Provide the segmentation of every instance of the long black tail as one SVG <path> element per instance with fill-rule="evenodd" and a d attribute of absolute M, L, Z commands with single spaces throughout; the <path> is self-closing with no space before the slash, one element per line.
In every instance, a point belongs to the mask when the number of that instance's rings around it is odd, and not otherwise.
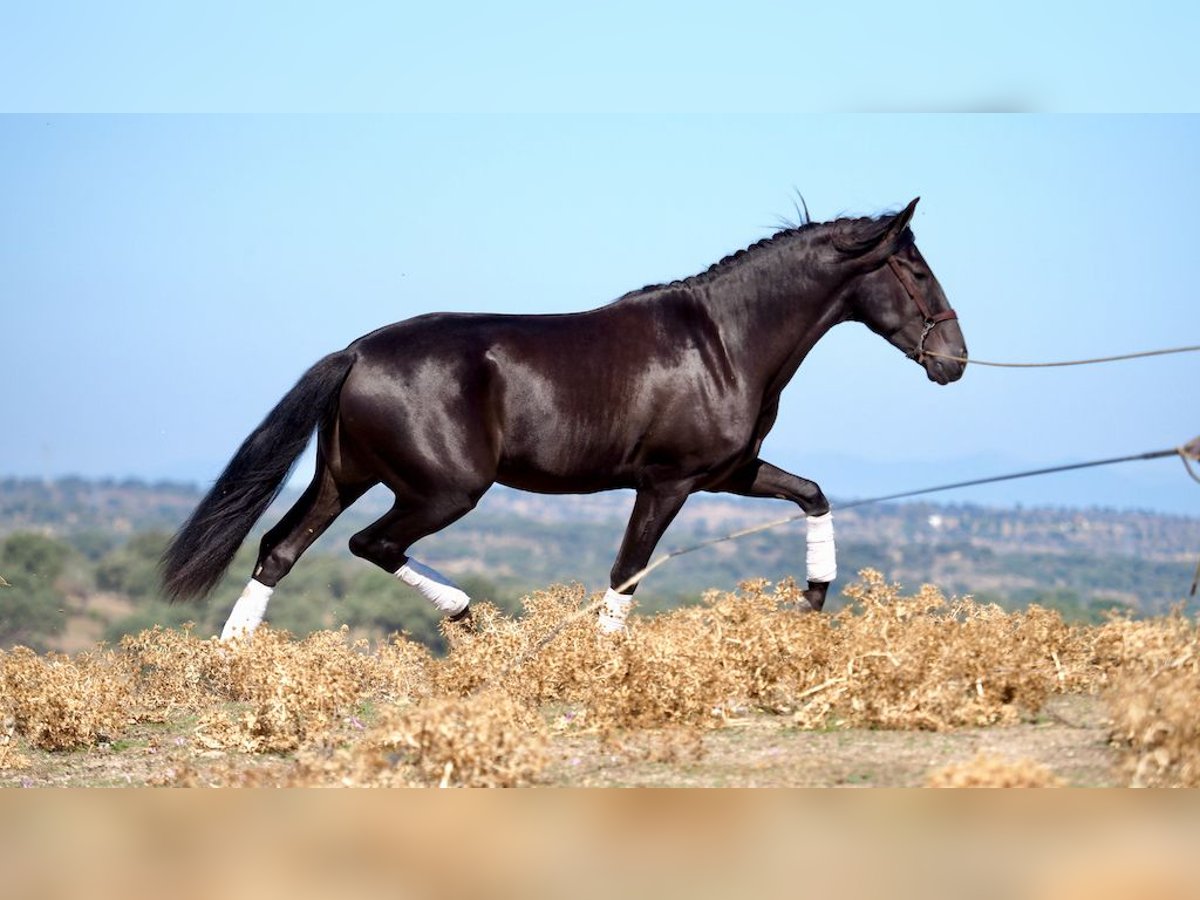
<path fill-rule="evenodd" d="M 296 461 L 306 447 L 314 430 L 334 413 L 340 389 L 356 357 L 348 349 L 325 357 L 308 371 L 245 440 L 214 485 L 169 544 L 160 563 L 164 590 L 172 600 L 202 597 L 210 591 L 222 577 L 247 534 L 277 496 Z"/>

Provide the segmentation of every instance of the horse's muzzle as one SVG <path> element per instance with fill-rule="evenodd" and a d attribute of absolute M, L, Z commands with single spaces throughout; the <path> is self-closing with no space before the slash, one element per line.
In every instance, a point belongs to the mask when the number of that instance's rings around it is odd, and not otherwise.
<path fill-rule="evenodd" d="M 965 371 L 966 363 L 942 358 L 926 354 L 922 363 L 929 379 L 941 385 L 945 385 L 959 380 Z"/>

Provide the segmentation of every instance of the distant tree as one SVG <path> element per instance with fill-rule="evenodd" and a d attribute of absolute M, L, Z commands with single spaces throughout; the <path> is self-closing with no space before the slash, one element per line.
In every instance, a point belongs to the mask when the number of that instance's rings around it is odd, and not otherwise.
<path fill-rule="evenodd" d="M 68 536 L 71 545 L 87 559 L 94 562 L 101 559 L 113 549 L 117 542 L 116 536 L 112 532 L 93 527 L 79 531 Z"/>
<path fill-rule="evenodd" d="M 1100 616 L 1090 608 L 1087 601 L 1078 591 L 1063 586 L 1033 591 L 1027 602 L 1058 611 L 1067 622 L 1083 624 L 1092 624 L 1100 620 Z"/>
<path fill-rule="evenodd" d="M 65 621 L 63 607 L 66 599 L 56 585 L 72 552 L 69 546 L 58 540 L 37 533 L 19 532 L 9 536 L 0 547 L 0 571 L 9 586 L 0 589 L 0 646 L 6 647 L 21 643 L 39 650 L 45 649 L 45 640 L 60 632 Z"/>
<path fill-rule="evenodd" d="M 461 588 L 471 597 L 473 602 L 481 601 L 491 603 L 510 616 L 520 613 L 521 609 L 521 591 L 516 589 L 505 589 L 486 576 L 475 574 L 469 574 L 455 579 Z M 531 590 L 536 586 L 530 586 Z"/>
<path fill-rule="evenodd" d="M 136 534 L 123 546 L 109 552 L 98 563 L 95 571 L 96 585 L 101 590 L 123 594 L 135 602 L 158 599 L 160 595 L 160 585 L 158 571 L 158 561 L 169 538 L 164 532 L 150 531 Z"/>
<path fill-rule="evenodd" d="M 0 563 L 5 571 L 28 583 L 38 582 L 51 583 L 61 574 L 67 558 L 71 551 L 70 547 L 61 541 L 40 534 L 28 532 L 19 532 L 11 535 L 6 539 L 0 552 Z"/>
<path fill-rule="evenodd" d="M 394 577 L 380 570 L 358 567 L 359 571 L 354 578 L 344 600 L 340 603 L 336 613 L 339 621 L 354 627 L 374 631 L 382 635 L 404 632 L 439 653 L 446 647 L 438 626 L 441 616 L 428 601 Z"/>
<path fill-rule="evenodd" d="M 158 561 L 170 537 L 164 532 L 153 530 L 137 533 L 121 546 L 104 555 L 94 566 L 95 586 L 100 590 L 122 595 L 133 603 L 134 609 L 131 613 L 107 624 L 105 639 L 115 644 L 125 634 L 134 634 L 156 625 L 174 629 L 188 622 L 195 623 L 197 636 L 207 637 L 220 627 L 216 617 L 229 610 L 220 608 L 217 602 L 204 602 L 169 604 L 163 599 L 158 571 Z"/>
<path fill-rule="evenodd" d="M 124 635 L 134 635 L 158 625 L 167 628 L 178 628 L 189 622 L 196 625 L 195 635 L 202 638 L 207 637 L 212 631 L 206 608 L 190 605 L 179 604 L 173 605 L 157 600 L 151 600 L 140 604 L 131 613 L 108 624 L 105 630 L 104 639 L 112 644 L 117 644 Z"/>

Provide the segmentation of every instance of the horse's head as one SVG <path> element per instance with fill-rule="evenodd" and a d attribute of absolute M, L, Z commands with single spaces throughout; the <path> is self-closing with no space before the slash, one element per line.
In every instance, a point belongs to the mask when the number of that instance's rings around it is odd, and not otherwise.
<path fill-rule="evenodd" d="M 936 278 L 916 246 L 909 224 L 917 203 L 916 198 L 897 215 L 873 220 L 854 220 L 834 237 L 833 245 L 852 272 L 847 287 L 848 318 L 862 322 L 924 367 L 929 378 L 943 385 L 958 380 L 963 374 L 965 363 L 942 358 L 946 356 L 967 358 L 966 346 L 956 316 Z"/>

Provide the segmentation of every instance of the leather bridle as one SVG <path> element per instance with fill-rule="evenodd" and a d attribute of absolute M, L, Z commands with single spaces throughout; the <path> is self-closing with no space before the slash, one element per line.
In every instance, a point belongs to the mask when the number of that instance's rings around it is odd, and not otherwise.
<path fill-rule="evenodd" d="M 935 313 L 931 312 L 913 281 L 910 273 L 902 267 L 896 258 L 893 256 L 888 258 L 887 263 L 906 292 L 914 302 L 923 318 L 924 323 L 922 332 L 915 348 L 906 354 L 921 364 L 925 355 L 924 344 L 927 337 L 939 322 L 958 319 L 956 313 L 951 307 Z"/>

